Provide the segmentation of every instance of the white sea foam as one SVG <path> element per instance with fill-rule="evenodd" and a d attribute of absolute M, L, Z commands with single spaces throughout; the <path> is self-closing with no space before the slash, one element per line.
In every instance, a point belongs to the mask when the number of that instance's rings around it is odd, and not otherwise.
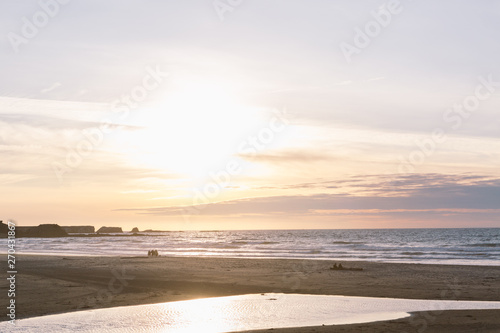
<path fill-rule="evenodd" d="M 408 312 L 442 310 L 483 309 L 500 309 L 500 302 L 420 300 L 316 295 L 283 294 L 254 294 L 250 295 L 210 298 L 195 300 L 84 311 L 18 320 L 14 326 L 6 322 L 0 323 L 0 331 L 31 333 L 37 332 L 92 332 L 97 333 L 117 332 L 144 333 L 155 332 L 192 333 L 196 332 L 213 333 L 284 327 L 299 327 L 359 323 L 403 318 L 409 316 Z"/>

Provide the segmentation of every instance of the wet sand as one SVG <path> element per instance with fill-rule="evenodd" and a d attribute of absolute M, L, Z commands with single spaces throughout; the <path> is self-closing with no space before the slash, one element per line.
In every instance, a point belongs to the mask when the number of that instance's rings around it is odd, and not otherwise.
<path fill-rule="evenodd" d="M 317 260 L 263 259 L 144 257 L 87 257 L 65 256 L 36 256 L 20 255 L 17 262 L 16 309 L 18 319 L 49 314 L 108 307 L 155 303 L 205 297 L 274 292 L 423 299 L 464 300 L 500 301 L 500 267 L 493 267 L 378 263 L 368 262 L 341 262 L 346 267 L 364 268 L 362 271 L 330 270 L 333 262 Z M 393 321 L 362 324 L 291 329 L 276 329 L 272 331 L 283 333 L 294 332 L 462 332 L 500 332 L 500 310 L 447 311 L 436 313 L 418 313 L 409 318 Z M 7 294 L 7 280 L 2 280 L 0 287 Z M 6 306 L 7 297 L 2 297 L 2 306 Z M 4 315 L 1 320 L 8 320 Z"/>
<path fill-rule="evenodd" d="M 334 326 L 312 327 L 306 327 L 286 329 L 260 330 L 248 331 L 244 333 L 267 333 L 271 332 L 276 333 L 325 333 L 336 332 L 349 333 L 360 332 L 393 333 L 448 333 L 479 332 L 496 333 L 500 332 L 500 310 L 486 310 L 476 311 L 448 311 L 438 312 L 416 313 L 411 318 L 382 322 Z"/>

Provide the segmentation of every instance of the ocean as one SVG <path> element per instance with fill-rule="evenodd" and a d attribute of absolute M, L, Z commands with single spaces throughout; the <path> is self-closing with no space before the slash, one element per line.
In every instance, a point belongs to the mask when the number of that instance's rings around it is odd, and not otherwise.
<path fill-rule="evenodd" d="M 196 256 L 213 257 L 323 259 L 337 261 L 363 261 L 415 263 L 472 265 L 500 265 L 500 228 L 474 228 L 470 229 L 390 229 L 322 230 L 262 230 L 240 231 L 187 231 L 153 232 L 138 236 L 129 235 L 123 236 L 50 238 L 17 238 L 17 254 L 24 254 L 123 256 L 146 256 L 149 249 L 157 249 L 161 256 Z M 2 253 L 7 251 L 7 239 L 0 239 Z"/>

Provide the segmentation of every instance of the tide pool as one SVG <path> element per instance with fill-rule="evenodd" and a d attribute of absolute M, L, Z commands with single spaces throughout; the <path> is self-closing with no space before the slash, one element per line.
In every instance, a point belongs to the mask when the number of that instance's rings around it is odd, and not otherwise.
<path fill-rule="evenodd" d="M 462 301 L 420 300 L 320 295 L 276 294 L 271 293 L 211 298 L 154 304 L 120 307 L 83 311 L 17 320 L 15 325 L 4 322 L 0 323 L 0 331 L 17 332 L 103 332 L 133 332 L 211 333 L 234 332 L 238 331 L 287 327 L 298 327 L 360 323 L 396 319 L 410 316 L 409 312 L 443 310 L 492 309 L 500 309 L 500 302 L 480 301 Z"/>

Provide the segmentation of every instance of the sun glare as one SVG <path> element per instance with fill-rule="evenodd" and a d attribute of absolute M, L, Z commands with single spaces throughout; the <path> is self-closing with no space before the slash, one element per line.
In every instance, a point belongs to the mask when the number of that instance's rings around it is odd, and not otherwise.
<path fill-rule="evenodd" d="M 164 331 L 172 331 L 185 333 L 212 332 L 219 332 L 231 330 L 234 326 L 230 323 L 236 319 L 231 316 L 235 315 L 234 311 L 226 311 L 232 309 L 231 304 L 236 302 L 231 298 L 207 298 L 190 301 L 182 301 L 175 304 L 175 322 L 170 322 L 169 328 Z M 171 314 L 171 305 L 165 302 L 164 312 L 167 317 Z"/>
<path fill-rule="evenodd" d="M 159 168 L 194 178 L 203 176 L 208 169 L 217 168 L 226 163 L 237 150 L 237 144 L 245 134 L 257 126 L 262 120 L 262 116 L 257 108 L 252 108 L 244 105 L 231 90 L 223 86 L 197 81 L 182 85 L 154 107 L 141 113 L 134 121 L 142 128 L 133 134 L 132 145 L 136 148 L 127 151 L 133 151 L 132 159 L 137 163 L 155 168 Z"/>

